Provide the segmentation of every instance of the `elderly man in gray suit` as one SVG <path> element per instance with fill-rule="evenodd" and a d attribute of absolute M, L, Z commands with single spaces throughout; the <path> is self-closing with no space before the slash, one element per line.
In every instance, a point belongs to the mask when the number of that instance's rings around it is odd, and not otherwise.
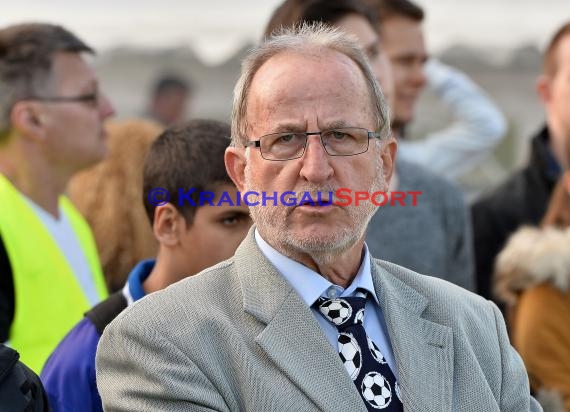
<path fill-rule="evenodd" d="M 339 206 L 334 195 L 338 188 L 367 193 L 387 190 L 395 159 L 396 143 L 390 136 L 385 102 L 363 54 L 353 41 L 340 32 L 317 25 L 292 29 L 265 41 L 247 56 L 235 91 L 232 130 L 233 145 L 226 152 L 226 167 L 240 191 L 264 193 L 250 209 L 255 225 L 231 259 L 147 297 L 132 305 L 105 329 L 97 352 L 97 382 L 106 411 L 362 411 L 371 410 L 432 412 L 453 411 L 523 411 L 541 409 L 530 395 L 527 376 L 521 359 L 510 345 L 500 311 L 491 303 L 455 285 L 371 257 L 364 242 L 367 224 L 378 207 L 371 202 Z M 303 199 L 288 207 L 280 201 L 286 192 L 288 205 L 292 198 Z"/>

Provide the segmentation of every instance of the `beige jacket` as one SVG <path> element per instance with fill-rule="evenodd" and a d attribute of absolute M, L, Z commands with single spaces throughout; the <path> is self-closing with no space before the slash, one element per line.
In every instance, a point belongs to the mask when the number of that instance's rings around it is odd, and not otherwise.
<path fill-rule="evenodd" d="M 255 241 L 252 228 L 233 258 L 142 299 L 130 306 L 105 329 L 97 351 L 97 382 L 105 410 L 110 412 L 127 411 L 264 411 L 367 411 L 364 403 L 335 350 L 330 344 L 310 309 L 262 253 Z M 371 267 L 373 280 L 395 357 L 405 412 L 520 412 L 541 410 L 529 393 L 528 379 L 521 359 L 510 345 L 502 317 L 497 307 L 487 300 L 443 280 L 421 275 L 385 261 L 372 260 Z"/>
<path fill-rule="evenodd" d="M 550 402 L 555 402 L 558 397 L 558 406 L 548 406 L 543 404 L 545 411 L 570 411 L 570 229 L 547 228 L 543 229 L 524 227 L 513 235 L 502 252 L 498 255 L 495 268 L 495 290 L 497 297 L 508 305 L 509 326 L 513 343 L 523 358 L 528 372 L 532 389 L 538 393 L 538 398 L 544 397 L 546 390 L 550 395 Z"/>

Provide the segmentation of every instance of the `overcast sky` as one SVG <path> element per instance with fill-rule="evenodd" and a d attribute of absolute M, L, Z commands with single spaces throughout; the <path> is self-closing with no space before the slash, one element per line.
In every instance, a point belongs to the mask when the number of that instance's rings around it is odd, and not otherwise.
<path fill-rule="evenodd" d="M 155 47 L 190 45 L 208 62 L 217 63 L 245 42 L 258 39 L 271 12 L 282 0 L 128 0 L 99 0 L 91 2 L 71 0 L 13 0 L 3 2 L 0 13 L 0 26 L 26 20 L 41 20 L 62 24 L 74 31 L 100 51 L 118 45 L 129 45 Z M 542 46 L 555 28 L 570 18 L 570 0 L 417 0 L 427 11 L 426 32 L 429 46 L 434 53 L 452 44 L 460 43 L 482 47 L 501 47 L 512 48 L 524 43 L 532 43 Z"/>

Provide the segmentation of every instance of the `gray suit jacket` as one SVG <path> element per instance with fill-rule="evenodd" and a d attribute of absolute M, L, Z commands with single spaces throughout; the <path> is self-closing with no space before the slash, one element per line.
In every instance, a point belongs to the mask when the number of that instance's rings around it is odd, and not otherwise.
<path fill-rule="evenodd" d="M 142 299 L 127 309 L 106 328 L 99 345 L 97 355 L 97 383 L 106 411 L 366 411 L 365 406 L 337 354 L 326 338 L 310 309 L 264 256 L 255 243 L 252 229 L 232 259 Z M 518 412 L 541 409 L 530 396 L 527 376 L 521 359 L 510 345 L 500 312 L 492 303 L 445 281 L 421 275 L 384 261 L 373 260 L 372 271 L 375 286 L 385 318 L 398 369 L 402 398 L 406 411 L 429 412 L 462 411 L 507 411 Z"/>
<path fill-rule="evenodd" d="M 405 206 L 398 204 L 393 205 L 387 204 L 379 208 L 368 224 L 366 242 L 372 256 L 391 262 L 423 274 L 441 278 L 471 291 L 475 291 L 473 246 L 470 216 L 460 190 L 440 176 L 435 175 L 418 165 L 398 159 L 396 163 L 399 179 L 397 191 L 422 191 L 417 197 L 417 204 L 413 207 L 411 194 L 405 200 Z"/>

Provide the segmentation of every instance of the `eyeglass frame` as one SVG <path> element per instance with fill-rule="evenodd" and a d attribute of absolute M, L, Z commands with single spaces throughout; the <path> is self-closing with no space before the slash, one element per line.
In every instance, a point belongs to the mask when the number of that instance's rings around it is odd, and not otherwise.
<path fill-rule="evenodd" d="M 59 103 L 76 102 L 93 103 L 97 103 L 100 98 L 100 94 L 97 90 L 96 92 L 88 93 L 76 96 L 50 96 L 46 97 L 38 96 L 30 96 L 20 100 L 27 100 L 43 102 L 50 103 Z"/>
<path fill-rule="evenodd" d="M 273 161 L 283 161 L 294 160 L 303 157 L 306 150 L 309 136 L 314 135 L 319 135 L 321 144 L 327 155 L 337 157 L 355 156 L 367 152 L 369 148 L 369 143 L 370 139 L 375 138 L 382 139 L 382 134 L 379 132 L 374 132 L 365 128 L 348 126 L 349 127 L 340 127 L 323 130 L 315 132 L 282 132 L 270 133 L 262 136 L 258 139 L 249 141 L 243 145 L 245 148 L 250 147 L 260 148 L 260 154 L 264 160 Z M 354 129 L 365 130 L 367 133 L 367 144 L 366 149 L 358 153 L 346 154 L 330 154 L 327 149 L 322 139 L 322 133 L 334 131 L 341 129 Z M 261 150 L 261 139 L 268 136 L 277 135 L 281 134 L 302 134 L 306 136 L 305 143 L 302 151 L 299 156 L 285 159 L 269 159 L 264 156 Z"/>

